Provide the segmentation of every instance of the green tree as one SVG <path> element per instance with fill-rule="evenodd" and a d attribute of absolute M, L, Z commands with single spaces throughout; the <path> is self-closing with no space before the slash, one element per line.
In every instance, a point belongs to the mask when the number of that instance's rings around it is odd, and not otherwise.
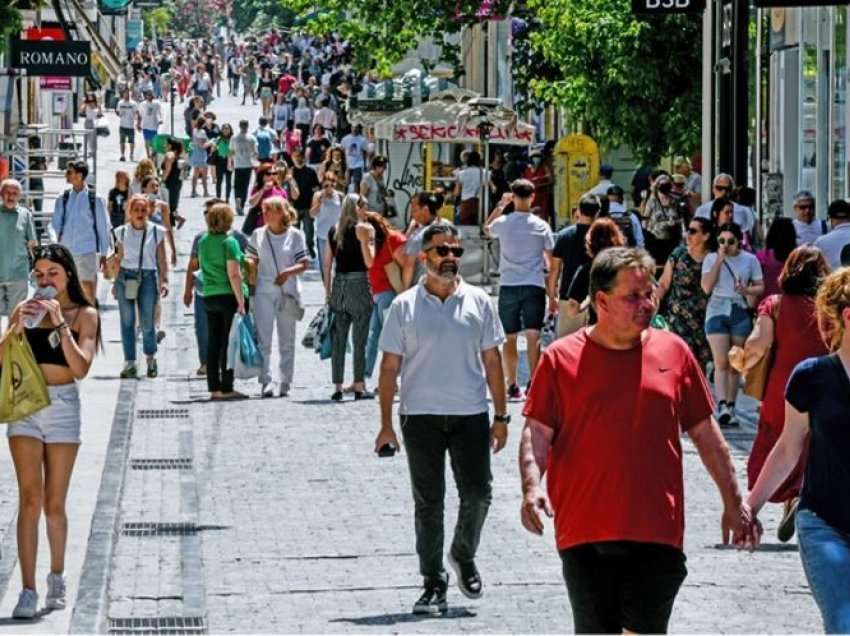
<path fill-rule="evenodd" d="M 423 66 L 427 69 L 437 62 L 446 62 L 453 66 L 458 74 L 462 73 L 459 47 L 451 42 L 453 35 L 459 33 L 464 24 L 486 18 L 491 15 L 505 15 L 510 5 L 509 0 L 358 0 L 354 3 L 347 0 L 280 0 L 284 5 L 300 15 L 306 28 L 316 34 L 337 33 L 350 42 L 355 56 L 354 65 L 358 70 L 375 72 L 382 78 L 391 77 L 391 67 L 402 60 L 420 41 L 430 39 L 442 47 L 440 59 L 423 61 Z"/>
<path fill-rule="evenodd" d="M 629 147 L 641 161 L 652 163 L 669 154 L 687 154 L 699 147 L 701 126 L 701 18 L 697 15 L 681 15 L 641 17 L 631 13 L 631 0 L 528 0 L 528 7 L 540 24 L 530 35 L 531 47 L 556 74 L 539 75 L 528 82 L 535 97 L 563 108 L 605 147 Z"/>
<path fill-rule="evenodd" d="M 158 7 L 143 11 L 143 19 L 145 24 L 146 32 L 149 33 L 153 30 L 160 35 L 168 33 L 172 30 L 172 23 L 174 16 L 172 8 L 166 4 Z"/>
<path fill-rule="evenodd" d="M 265 29 L 272 27 L 289 27 L 296 18 L 296 13 L 279 0 L 239 0 L 233 4 L 233 15 L 234 27 L 237 32 L 243 33 L 254 27 L 261 27 Z"/>
<path fill-rule="evenodd" d="M 7 2 L 0 2 L 0 53 L 4 52 L 10 36 L 14 37 L 19 34 L 22 24 L 20 11 L 16 6 L 16 2 L 12 1 L 11 3 Z"/>

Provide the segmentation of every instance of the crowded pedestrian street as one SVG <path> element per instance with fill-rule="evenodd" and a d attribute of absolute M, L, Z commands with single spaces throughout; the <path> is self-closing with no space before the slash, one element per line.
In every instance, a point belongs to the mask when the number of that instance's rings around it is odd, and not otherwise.
<path fill-rule="evenodd" d="M 547 12 L 484 3 L 472 19 L 456 6 L 466 71 L 454 74 L 380 43 L 363 56 L 364 8 L 349 9 L 362 30 L 333 30 L 334 0 L 311 13 L 297 0 L 263 8 L 268 26 L 230 5 L 181 0 L 149 6 L 114 0 L 109 39 L 80 14 L 84 28 L 68 23 L 57 0 L 43 24 L 26 5 L 15 14 L 25 35 L 0 50 L 0 90 L 17 99 L 0 108 L 0 415 L 10 451 L 0 453 L 0 628 L 13 633 L 850 633 L 850 505 L 850 436 L 850 194 L 838 171 L 821 169 L 825 144 L 810 149 L 799 174 L 784 166 L 774 147 L 758 147 L 774 172 L 755 174 L 735 136 L 614 134 L 589 104 L 585 127 L 574 110 L 513 70 L 515 85 L 504 87 L 498 57 L 474 57 L 507 37 L 515 66 L 542 63 L 522 56 L 523 38 L 543 23 L 572 28 Z M 662 17 L 652 2 L 623 20 L 713 29 L 724 0 Z M 446 37 L 412 28 L 423 56 Z M 576 20 L 591 20 L 593 10 L 558 0 Z M 186 12 L 203 6 L 223 12 L 219 19 Z M 846 9 L 823 9 L 820 18 L 847 19 Z M 61 53 L 67 69 L 41 63 Z M 750 18 L 734 13 L 734 29 Z"/>

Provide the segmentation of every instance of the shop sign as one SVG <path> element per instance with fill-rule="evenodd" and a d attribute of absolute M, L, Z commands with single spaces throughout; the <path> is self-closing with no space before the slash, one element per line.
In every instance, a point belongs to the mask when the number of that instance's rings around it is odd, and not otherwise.
<path fill-rule="evenodd" d="M 35 76 L 49 75 L 55 77 L 84 77 L 89 75 L 91 62 L 91 43 L 86 41 L 66 41 L 62 42 L 43 40 L 38 41 L 22 40 L 11 40 L 11 67 L 26 70 L 28 75 Z"/>
<path fill-rule="evenodd" d="M 65 34 L 63 28 L 57 23 L 42 22 L 41 28 L 31 27 L 26 30 L 26 39 L 30 41 L 52 41 L 61 42 L 65 40 Z M 71 79 L 67 77 L 42 76 L 39 81 L 41 89 L 50 90 L 60 90 L 71 91 Z"/>
<path fill-rule="evenodd" d="M 455 125 L 449 125 L 424 123 L 399 125 L 394 129 L 394 141 L 411 143 L 422 142 L 453 142 L 474 143 L 478 141 L 480 136 L 477 127 L 462 127 Z M 533 142 L 533 131 L 495 127 L 490 131 L 489 139 L 490 143 L 498 143 L 507 141 L 529 143 Z"/>
<path fill-rule="evenodd" d="M 661 15 L 675 13 L 695 13 L 702 12 L 705 8 L 705 0 L 632 0 L 632 12 L 638 14 L 644 14 Z"/>
<path fill-rule="evenodd" d="M 842 5 L 847 4 L 846 0 L 754 0 L 754 6 L 766 8 L 775 7 L 813 7 L 833 5 Z"/>

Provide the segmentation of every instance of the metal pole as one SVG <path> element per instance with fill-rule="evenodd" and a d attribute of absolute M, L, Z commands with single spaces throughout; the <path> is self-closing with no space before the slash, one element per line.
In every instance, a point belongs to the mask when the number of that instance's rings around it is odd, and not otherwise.
<path fill-rule="evenodd" d="M 702 141 L 701 146 L 703 186 L 701 195 L 704 202 L 711 198 L 711 188 L 708 184 L 712 182 L 715 172 L 714 146 L 713 142 L 714 118 L 714 70 L 714 31 L 713 22 L 714 2 L 709 2 L 706 6 L 703 17 L 703 31 L 702 36 L 703 44 L 702 87 Z"/>
<path fill-rule="evenodd" d="M 481 231 L 482 241 L 482 284 L 490 284 L 489 237 L 485 236 L 483 230 L 483 225 L 489 210 L 489 180 L 482 179 L 483 195 L 480 199 L 480 212 L 479 227 Z M 482 134 L 481 137 L 484 153 L 484 171 L 481 172 L 483 177 L 489 168 L 489 142 L 487 136 Z"/>

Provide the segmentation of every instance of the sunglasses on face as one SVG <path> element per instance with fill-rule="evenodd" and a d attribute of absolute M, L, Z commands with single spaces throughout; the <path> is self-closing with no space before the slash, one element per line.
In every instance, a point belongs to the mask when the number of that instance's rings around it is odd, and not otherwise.
<path fill-rule="evenodd" d="M 718 244 L 721 245 L 727 245 L 731 247 L 736 245 L 738 243 L 737 239 L 733 238 L 723 239 L 725 238 L 719 238 L 718 240 Z"/>
<path fill-rule="evenodd" d="M 434 246 L 426 249 L 427 252 L 432 250 L 436 252 L 438 256 L 445 258 L 450 254 L 454 257 L 459 259 L 463 256 L 465 249 L 462 247 L 453 247 L 442 245 L 438 246 Z"/>
<path fill-rule="evenodd" d="M 701 229 L 696 227 L 688 227 L 687 231 L 688 235 L 695 235 L 703 232 Z"/>
<path fill-rule="evenodd" d="M 714 189 L 720 191 L 727 192 L 731 190 L 731 186 L 727 185 L 716 185 L 715 184 Z"/>

